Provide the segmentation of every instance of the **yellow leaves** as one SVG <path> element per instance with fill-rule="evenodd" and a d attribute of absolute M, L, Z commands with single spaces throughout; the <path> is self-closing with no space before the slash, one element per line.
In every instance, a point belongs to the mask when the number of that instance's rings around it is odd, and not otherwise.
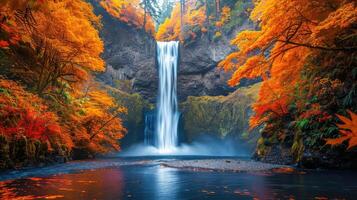
<path fill-rule="evenodd" d="M 357 114 L 353 113 L 353 112 L 348 110 L 347 112 L 348 112 L 351 118 L 351 119 L 341 115 L 337 115 L 337 117 L 344 123 L 336 125 L 339 127 L 341 137 L 333 139 L 328 139 L 326 140 L 326 144 L 334 145 L 338 145 L 343 143 L 344 141 L 349 140 L 348 150 L 349 149 L 350 149 L 356 146 L 357 146 Z"/>
<path fill-rule="evenodd" d="M 183 40 L 188 38 L 193 39 L 196 37 L 196 33 L 193 33 L 192 28 L 197 28 L 198 26 L 203 33 L 207 31 L 204 26 L 205 18 L 205 8 L 202 6 L 197 8 L 193 2 L 195 1 L 187 1 L 186 4 L 186 10 L 183 16 L 183 23 L 181 20 L 180 4 L 178 3 L 175 5 L 171 14 L 170 18 L 166 19 L 164 23 L 160 25 L 156 34 L 156 40 L 160 41 Z M 182 22 L 184 25 L 184 30 L 181 30 L 181 26 Z"/>
<path fill-rule="evenodd" d="M 100 5 L 110 14 L 121 21 L 130 25 L 137 28 L 143 28 L 144 24 L 144 20 L 145 22 L 145 30 L 149 33 L 153 35 L 155 34 L 155 32 L 154 23 L 152 17 L 148 14 L 150 13 L 146 13 L 146 17 L 144 11 L 140 6 L 141 1 L 139 0 L 101 0 Z"/>
<path fill-rule="evenodd" d="M 246 58 L 242 56 L 243 55 L 239 52 L 234 52 L 230 54 L 223 60 L 218 64 L 218 67 L 225 68 L 223 69 L 227 71 L 230 70 L 234 69 L 238 66 L 241 65 L 241 64 Z"/>
<path fill-rule="evenodd" d="M 85 117 L 97 117 L 101 118 L 106 116 L 108 111 L 110 108 L 115 106 L 114 99 L 107 94 L 106 92 L 98 90 L 95 90 L 88 93 L 88 98 L 83 105 L 83 108 L 85 113 Z"/>
<path fill-rule="evenodd" d="M 93 14 L 92 7 L 87 3 L 80 0 L 65 0 L 63 1 L 49 1 L 46 6 L 33 14 L 37 24 L 36 28 L 38 32 L 36 36 L 46 41 L 54 47 L 55 47 L 58 52 L 59 56 L 66 58 L 71 57 L 71 63 L 76 63 L 89 70 L 98 71 L 104 71 L 104 61 L 100 58 L 100 54 L 104 51 L 104 46 L 100 38 L 98 30 L 93 25 L 99 26 L 99 18 Z"/>
<path fill-rule="evenodd" d="M 108 107 L 114 106 L 114 99 L 107 94 L 106 92 L 97 90 L 98 91 L 93 91 L 88 94 L 89 97 L 91 101 L 95 102 L 97 105 L 104 106 L 103 109 L 107 108 Z"/>
<path fill-rule="evenodd" d="M 178 40 L 180 36 L 181 27 L 180 18 L 180 4 L 176 4 L 172 11 L 171 16 L 170 18 L 166 18 L 164 22 L 160 25 L 156 34 L 156 40 L 161 41 L 165 41 Z"/>
<path fill-rule="evenodd" d="M 261 34 L 261 31 L 256 31 L 246 30 L 239 33 L 236 38 L 231 41 L 231 45 L 234 45 L 238 47 L 240 51 L 231 53 L 223 60 L 218 64 L 218 66 L 225 69 L 225 70 L 238 69 L 239 71 L 240 72 L 237 71 L 230 82 L 230 84 L 237 85 L 242 78 L 252 77 L 256 77 L 257 76 L 252 76 L 252 74 L 248 75 L 245 77 L 243 77 L 245 71 L 251 71 L 246 69 L 251 68 L 253 68 L 252 63 L 253 65 L 255 61 L 257 61 L 258 57 L 256 57 L 247 60 L 247 54 L 254 50 L 254 49 L 259 47 L 259 45 L 255 44 L 257 39 L 258 39 Z M 242 66 L 246 62 L 249 60 L 249 63 L 246 64 L 248 65 Z M 262 64 L 261 62 L 255 62 L 258 64 Z M 263 74 L 265 73 L 261 73 L 259 74 Z M 260 55 L 259 57 L 262 58 Z"/>
<path fill-rule="evenodd" d="M 251 79 L 256 78 L 261 76 L 265 77 L 265 75 L 268 70 L 267 62 L 264 56 L 260 55 L 259 55 L 248 58 L 245 62 L 245 64 L 241 66 L 237 69 L 228 83 L 229 85 L 234 86 L 238 84 L 242 78 L 246 78 Z"/>
<path fill-rule="evenodd" d="M 328 41 L 334 40 L 334 36 L 338 34 L 341 30 L 342 29 L 348 28 L 354 25 L 357 21 L 357 8 L 354 2 L 352 2 L 342 6 L 335 11 L 329 14 L 327 18 L 322 21 L 319 25 L 315 27 L 311 36 L 314 45 L 320 45 Z"/>
<path fill-rule="evenodd" d="M 215 37 L 221 37 L 222 35 L 223 34 L 219 31 L 218 31 L 215 33 Z"/>
<path fill-rule="evenodd" d="M 219 27 L 221 27 L 228 22 L 229 22 L 231 16 L 230 15 L 231 10 L 230 7 L 226 6 L 225 6 L 222 8 L 220 20 L 216 22 L 216 26 Z"/>
<path fill-rule="evenodd" d="M 242 53 L 247 53 L 252 50 L 261 46 L 261 44 L 258 44 L 256 43 L 258 39 L 262 34 L 262 32 L 261 31 L 245 30 L 244 30 L 237 35 L 236 38 L 231 41 L 231 45 L 235 45 L 239 48 Z"/>
<path fill-rule="evenodd" d="M 307 58 L 311 57 L 319 48 L 324 49 L 333 48 L 340 44 L 336 41 L 345 41 L 356 36 L 356 32 L 350 28 L 357 22 L 357 10 L 355 2 L 345 1 L 334 1 L 334 9 L 329 2 L 322 0 L 311 1 L 307 0 L 292 1 L 288 0 L 263 0 L 255 2 L 255 6 L 250 16 L 252 20 L 260 24 L 262 30 L 246 30 L 239 33 L 231 42 L 231 44 L 237 46 L 239 50 L 228 55 L 224 60 L 219 63 L 219 67 L 229 70 L 234 69 L 235 71 L 229 83 L 232 86 L 239 84 L 239 81 L 244 78 L 255 78 L 261 76 L 263 79 L 263 85 L 260 93 L 260 97 L 254 107 L 254 110 L 259 113 L 252 121 L 254 125 L 258 124 L 266 119 L 266 112 L 273 112 L 278 113 L 285 108 L 294 89 L 293 86 L 300 81 L 301 71 L 307 62 Z M 262 56 L 256 54 L 266 55 L 266 59 Z"/>

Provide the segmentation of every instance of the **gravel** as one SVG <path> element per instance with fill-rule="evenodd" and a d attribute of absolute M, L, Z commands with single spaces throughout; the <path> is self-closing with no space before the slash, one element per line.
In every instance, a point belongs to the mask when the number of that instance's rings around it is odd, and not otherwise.
<path fill-rule="evenodd" d="M 288 168 L 292 168 L 285 165 L 278 165 L 266 163 L 255 161 L 248 161 L 236 159 L 203 159 L 201 160 L 180 160 L 168 161 L 161 163 L 162 166 L 182 169 L 197 170 L 220 171 L 246 172 L 253 172 L 270 171 L 275 169 Z"/>

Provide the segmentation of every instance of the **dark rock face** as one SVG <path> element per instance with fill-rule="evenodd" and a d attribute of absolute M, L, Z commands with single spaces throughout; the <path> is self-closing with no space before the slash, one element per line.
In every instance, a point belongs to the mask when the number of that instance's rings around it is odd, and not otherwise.
<path fill-rule="evenodd" d="M 227 95 L 236 89 L 227 85 L 227 81 L 231 78 L 232 72 L 225 72 L 224 70 L 217 67 L 218 63 L 226 57 L 230 53 L 236 49 L 230 45 L 230 41 L 235 37 L 238 32 L 247 29 L 254 29 L 253 24 L 247 19 L 242 25 L 238 26 L 230 33 L 225 33 L 218 41 L 211 40 L 205 35 L 195 40 L 194 42 L 187 45 L 183 44 L 180 48 L 180 60 L 178 80 L 178 97 L 180 101 L 185 101 L 188 96 L 212 96 Z"/>
<path fill-rule="evenodd" d="M 223 38 L 218 42 L 209 41 L 207 37 L 202 37 L 193 43 L 187 46 L 181 44 L 180 53 L 180 61 L 178 79 L 178 97 L 180 101 L 184 101 L 189 96 L 200 96 L 207 95 L 209 96 L 226 95 L 234 90 L 227 85 L 227 81 L 232 75 L 217 67 L 218 62 L 224 58 L 233 49 L 229 47 L 229 38 Z"/>
<path fill-rule="evenodd" d="M 130 80 L 133 92 L 138 92 L 146 98 L 153 99 L 156 95 L 157 86 L 158 80 L 155 62 L 155 42 L 154 38 L 141 30 L 127 25 L 110 16 L 97 2 L 92 2 L 96 14 L 102 15 L 103 28 L 101 31 L 101 36 L 104 41 L 105 51 L 103 57 L 107 64 L 107 68 L 105 73 L 99 76 L 101 80 L 110 85 L 114 86 L 116 80 Z"/>
<path fill-rule="evenodd" d="M 292 151 L 290 146 L 286 144 L 276 144 L 266 147 L 264 154 L 260 154 L 259 151 L 256 151 L 254 156 L 253 156 L 256 160 L 269 163 L 289 165 L 295 165 L 301 168 L 310 169 L 324 168 L 325 169 L 357 169 L 357 159 L 356 154 L 357 150 L 355 149 L 346 152 L 346 147 L 340 146 L 333 147 L 335 149 L 325 148 L 318 150 L 304 149 L 302 153 L 298 158 Z"/>
<path fill-rule="evenodd" d="M 93 3 L 96 13 L 102 15 L 103 28 L 101 32 L 101 35 L 105 43 L 105 50 L 103 57 L 107 63 L 107 71 L 98 77 L 106 83 L 115 86 L 116 80 L 130 80 L 133 92 L 138 92 L 146 99 L 152 102 L 156 101 L 158 82 L 158 74 L 156 64 L 156 47 L 154 38 L 143 31 L 120 22 L 108 14 L 97 3 Z M 241 30 L 254 27 L 247 19 L 243 24 L 230 33 L 224 34 L 219 40 L 215 41 L 210 40 L 205 35 L 196 39 L 193 43 L 180 45 L 180 55 L 178 81 L 178 97 L 180 101 L 184 101 L 189 96 L 197 96 L 208 95 L 212 96 L 221 95 L 226 95 L 235 89 L 230 87 L 226 83 L 232 73 L 227 73 L 217 67 L 218 62 L 230 53 L 234 49 L 229 44 L 231 39 Z"/>

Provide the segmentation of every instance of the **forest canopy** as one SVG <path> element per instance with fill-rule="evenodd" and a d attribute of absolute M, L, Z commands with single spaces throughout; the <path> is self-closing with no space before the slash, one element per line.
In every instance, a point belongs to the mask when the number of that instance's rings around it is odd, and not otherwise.
<path fill-rule="evenodd" d="M 258 153 L 265 154 L 268 144 L 289 144 L 298 161 L 304 150 L 322 150 L 327 138 L 338 137 L 339 133 L 335 124 L 339 121 L 335 114 L 345 123 L 340 133 L 343 137 L 338 140 L 328 140 L 327 144 L 335 144 L 349 141 L 349 147 L 357 145 L 355 141 L 357 131 L 352 126 L 355 122 L 357 88 L 356 83 L 356 63 L 357 37 L 356 33 L 357 9 L 355 1 L 335 0 L 308 1 L 300 0 L 293 1 L 275 0 L 256 1 L 255 6 L 250 15 L 251 19 L 260 26 L 260 30 L 247 30 L 240 32 L 232 42 L 239 50 L 230 54 L 218 65 L 226 70 L 235 70 L 229 84 L 233 86 L 239 84 L 242 79 L 246 78 L 250 79 L 260 77 L 264 78 L 258 101 L 253 106 L 255 113 L 250 122 L 252 128 L 264 124 L 262 136 Z M 348 109 L 352 118 L 352 122 L 341 116 L 347 116 Z"/>
<path fill-rule="evenodd" d="M 1 70 L 0 87 L 1 111 L 0 134 L 4 139 L 2 145 L 9 145 L 6 151 L 12 151 L 12 148 L 17 148 L 14 142 L 28 139 L 27 145 L 34 145 L 34 152 L 40 152 L 43 145 L 51 152 L 62 155 L 74 148 L 80 148 L 87 149 L 92 152 L 106 152 L 113 149 L 119 150 L 117 139 L 122 138 L 125 132 L 119 115 L 125 114 L 126 109 L 116 104 L 114 100 L 95 79 L 94 74 L 105 70 L 105 64 L 101 56 L 104 49 L 103 43 L 99 35 L 101 24 L 100 17 L 95 15 L 90 4 L 81 0 L 64 0 L 60 1 L 44 0 L 26 0 L 18 1 L 6 0 L 0 2 L 0 48 Z M 24 156 L 31 156 L 28 151 Z M 36 147 L 37 143 L 42 145 Z M 20 155 L 10 155 L 15 157 Z M 13 165 L 9 161 L 8 165 Z"/>

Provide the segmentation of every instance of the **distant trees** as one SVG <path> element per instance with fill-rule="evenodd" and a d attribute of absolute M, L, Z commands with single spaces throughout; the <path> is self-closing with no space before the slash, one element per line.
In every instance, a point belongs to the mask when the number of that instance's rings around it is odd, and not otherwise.
<path fill-rule="evenodd" d="M 157 33 L 157 37 L 160 40 L 178 39 L 183 42 L 187 42 L 203 35 L 208 36 L 209 40 L 213 41 L 221 38 L 224 33 L 229 33 L 235 26 L 239 25 L 248 18 L 246 10 L 253 5 L 244 1 L 240 0 L 231 1 L 231 0 L 220 1 L 202 0 L 195 1 L 193 0 L 178 1 L 173 9 L 170 18 L 159 26 Z"/>
<path fill-rule="evenodd" d="M 185 2 L 186 4 L 185 0 L 180 0 L 180 24 L 181 22 L 180 27 L 180 31 L 181 37 L 183 37 L 185 22 L 184 23 L 185 8 L 186 10 L 185 6 L 186 8 Z"/>
<path fill-rule="evenodd" d="M 181 6 L 181 4 L 176 4 L 172 12 L 171 17 L 166 19 L 164 23 L 162 23 L 158 29 L 156 36 L 156 40 L 179 40 L 183 41 L 187 39 L 194 39 L 197 37 L 197 33 L 204 29 L 205 17 L 205 8 L 202 6 L 196 7 L 191 1 L 187 2 L 185 0 L 185 6 Z"/>
<path fill-rule="evenodd" d="M 220 3 L 221 5 L 220 0 L 215 0 L 215 4 L 216 10 L 215 8 L 216 12 L 216 18 L 219 18 L 220 16 L 221 9 L 220 5 Z"/>
<path fill-rule="evenodd" d="M 144 15 L 143 30 L 145 26 L 146 28 L 147 19 L 149 15 L 154 21 L 155 21 L 158 23 L 161 13 L 162 12 L 158 2 L 157 0 L 142 0 L 140 4 L 144 11 Z"/>
<path fill-rule="evenodd" d="M 127 24 L 137 28 L 142 29 L 151 34 L 154 35 L 155 31 L 153 17 L 157 17 L 160 11 L 158 10 L 157 0 L 135 0 L 131 1 L 127 0 L 101 0 L 100 5 L 110 14 L 115 17 L 119 20 Z"/>

